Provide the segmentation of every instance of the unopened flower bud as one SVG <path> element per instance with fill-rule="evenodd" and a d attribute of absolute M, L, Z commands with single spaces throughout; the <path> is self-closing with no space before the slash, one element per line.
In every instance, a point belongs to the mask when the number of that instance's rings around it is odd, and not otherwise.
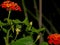
<path fill-rule="evenodd" d="M 38 35 L 36 40 L 38 40 L 40 37 L 40 35 Z"/>
<path fill-rule="evenodd" d="M 20 34 L 18 33 L 22 31 L 18 28 L 16 28 L 16 35 Z"/>
<path fill-rule="evenodd" d="M 32 25 L 32 21 L 31 20 L 30 25 Z"/>

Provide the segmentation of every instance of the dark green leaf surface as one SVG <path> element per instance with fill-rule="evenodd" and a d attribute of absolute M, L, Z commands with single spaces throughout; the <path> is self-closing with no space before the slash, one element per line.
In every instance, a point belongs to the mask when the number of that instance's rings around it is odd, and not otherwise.
<path fill-rule="evenodd" d="M 25 37 L 15 41 L 16 42 L 12 42 L 11 45 L 33 45 L 33 40 L 30 36 L 26 36 L 28 37 Z"/>

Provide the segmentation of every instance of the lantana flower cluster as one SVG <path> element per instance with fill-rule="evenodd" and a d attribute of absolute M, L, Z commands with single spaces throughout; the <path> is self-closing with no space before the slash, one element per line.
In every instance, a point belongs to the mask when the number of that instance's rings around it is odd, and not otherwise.
<path fill-rule="evenodd" d="M 17 11 L 21 11 L 21 7 L 16 3 L 8 0 L 6 1 L 5 1 L 0 5 L 1 7 L 6 9 L 9 10 Z"/>
<path fill-rule="evenodd" d="M 48 36 L 48 42 L 49 44 L 60 45 L 60 34 L 52 34 Z"/>

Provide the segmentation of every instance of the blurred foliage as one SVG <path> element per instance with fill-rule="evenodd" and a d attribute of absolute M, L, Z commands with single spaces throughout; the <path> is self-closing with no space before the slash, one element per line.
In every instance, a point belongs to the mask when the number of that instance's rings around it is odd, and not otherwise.
<path fill-rule="evenodd" d="M 39 17 L 39 10 L 38 10 L 38 7 L 37 8 L 36 1 L 35 0 L 33 1 L 34 2 L 35 12 L 36 12 L 36 16 L 34 15 L 34 13 L 31 12 L 29 9 L 27 9 L 27 7 L 25 6 L 25 1 L 24 0 L 22 0 L 22 6 L 24 11 L 25 19 L 22 21 L 18 19 L 10 19 L 10 18 L 5 18 L 4 21 L 0 21 L 0 31 L 3 31 L 6 35 L 5 35 L 4 40 L 5 40 L 5 45 L 9 45 L 10 44 L 10 45 L 38 45 L 36 43 L 40 39 L 41 35 L 39 35 L 40 34 L 40 32 L 43 32 L 43 35 L 46 30 L 49 35 L 50 32 L 48 32 L 49 30 L 47 31 L 48 28 L 46 28 L 46 26 L 43 24 L 41 28 L 39 27 L 39 19 L 40 17 Z M 38 22 L 38 26 L 39 28 L 38 29 L 33 26 L 33 21 L 29 22 L 29 17 L 28 16 L 29 13 Z M 49 24 L 53 31 L 55 32 L 57 32 L 57 31 L 53 25 L 50 20 L 47 19 L 43 14 L 42 17 L 48 22 L 49 25 Z M 48 45 L 48 43 L 47 42 L 43 42 L 40 45 Z M 39 37 L 38 39 L 36 37 L 34 41 L 34 38 L 33 38 L 34 37 L 34 34 L 37 34 L 37 37 Z M 9 42 L 9 38 L 12 38 L 11 42 Z M 11 12 L 8 14 L 8 17 L 9 17 Z M 18 36 L 21 36 L 21 38 L 18 38 Z M 25 26 L 23 27 L 23 26 Z M 20 34 L 22 34 L 20 35 Z M 22 36 L 21 35 L 22 35 Z"/>

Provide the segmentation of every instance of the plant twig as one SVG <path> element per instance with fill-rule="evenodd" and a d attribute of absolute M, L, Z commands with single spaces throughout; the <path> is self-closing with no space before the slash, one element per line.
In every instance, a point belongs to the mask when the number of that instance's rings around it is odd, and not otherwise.
<path fill-rule="evenodd" d="M 36 1 L 37 0 L 34 0 L 34 7 L 36 11 L 36 15 L 38 18 L 39 13 L 38 12 Z"/>
<path fill-rule="evenodd" d="M 43 27 L 45 27 L 46 31 L 49 35 L 51 34 L 47 28 L 46 27 L 46 26 L 43 25 Z"/>
<path fill-rule="evenodd" d="M 39 0 L 39 26 L 41 29 L 42 25 L 42 0 Z M 44 39 L 43 38 L 41 31 L 40 33 L 39 45 L 40 45 L 40 43 L 42 43 Z"/>
<path fill-rule="evenodd" d="M 4 37 L 5 43 L 7 45 L 9 45 L 9 33 L 11 29 L 12 28 L 10 28 L 7 33 L 6 37 Z"/>
<path fill-rule="evenodd" d="M 24 0 L 22 0 L 22 3 L 24 11 L 25 17 L 27 17 L 27 12 L 24 2 Z"/>
<path fill-rule="evenodd" d="M 32 17 L 38 21 L 38 18 L 35 16 L 34 15 L 31 11 L 27 9 L 28 13 L 32 15 L 30 16 L 34 16 Z M 50 34 L 49 30 L 43 25 L 47 30 L 46 30 L 48 34 Z M 47 20 L 47 22 L 48 22 L 48 21 Z M 53 28 L 53 27 L 52 26 L 52 28 Z"/>
<path fill-rule="evenodd" d="M 58 33 L 56 29 L 53 25 L 50 20 L 48 20 L 43 14 L 43 17 L 49 24 L 55 33 Z"/>

